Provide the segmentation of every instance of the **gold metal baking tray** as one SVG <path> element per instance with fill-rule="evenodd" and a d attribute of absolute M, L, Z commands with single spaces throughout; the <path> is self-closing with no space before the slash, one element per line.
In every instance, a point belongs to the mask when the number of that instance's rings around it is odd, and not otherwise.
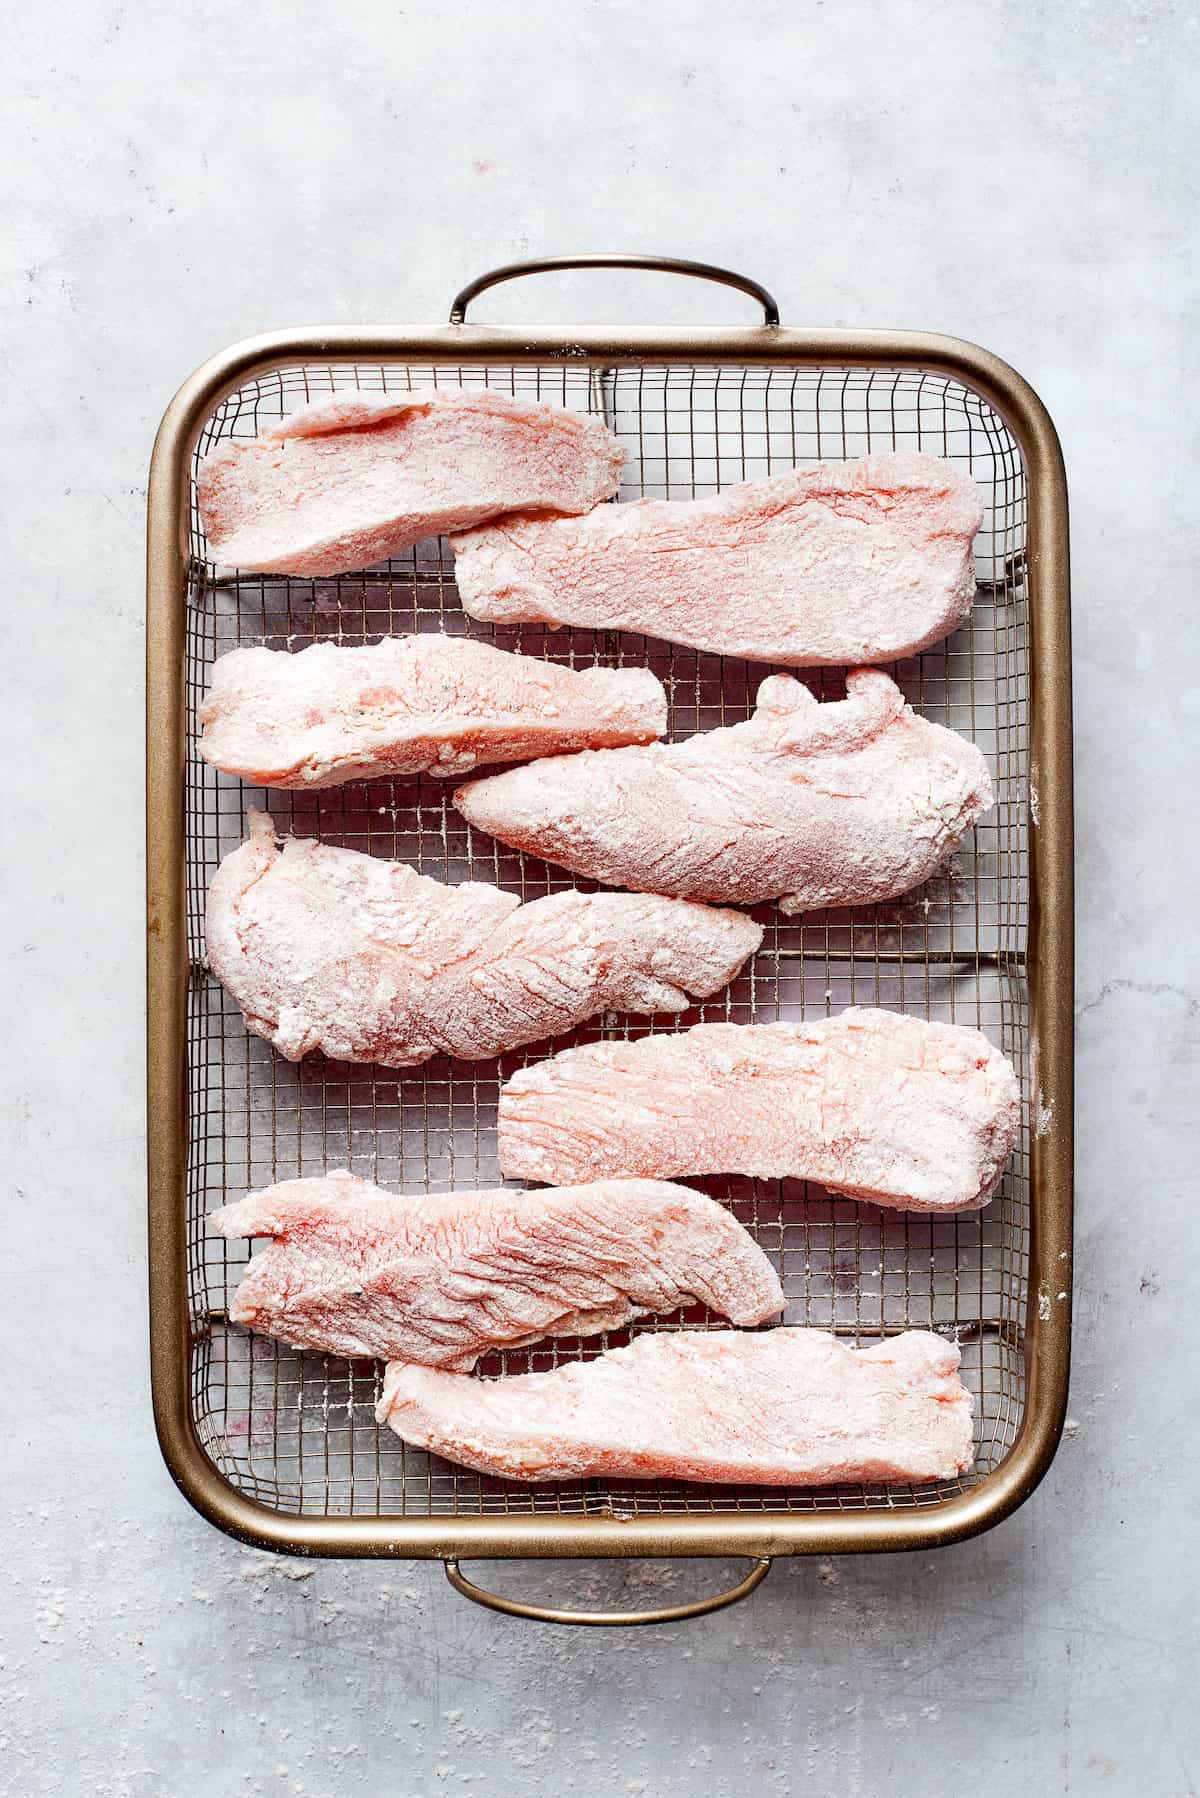
<path fill-rule="evenodd" d="M 1041 401 L 1010 367 L 972 344 L 922 333 L 784 330 L 766 290 L 729 272 L 650 259 L 593 257 L 499 270 L 463 292 L 446 327 L 315 328 L 252 338 L 211 359 L 184 384 L 164 415 L 151 462 L 148 541 L 147 830 L 150 1303 L 155 1417 L 166 1461 L 186 1496 L 209 1519 L 248 1543 L 307 1554 L 443 1558 L 458 1589 L 493 1603 L 457 1567 L 464 1557 L 747 1555 L 755 1563 L 741 1586 L 664 1615 L 694 1614 L 752 1590 L 776 1555 L 933 1547 L 996 1524 L 1028 1496 L 1052 1460 L 1064 1414 L 1069 1358 L 1072 1184 L 1072 816 L 1067 498 L 1060 447 Z M 529 1054 L 477 1065 L 438 1060 L 404 1074 L 310 1058 L 295 1068 L 250 1033 L 204 963 L 203 900 L 218 859 L 242 838 L 247 805 L 265 803 L 283 828 L 407 861 L 445 880 L 479 876 L 531 896 L 569 884 L 569 876 L 467 830 L 442 783 L 423 777 L 300 794 L 259 793 L 212 771 L 196 756 L 195 713 L 213 658 L 240 643 L 371 642 L 388 633 L 448 629 L 572 663 L 646 662 L 667 684 L 673 737 L 747 716 L 765 669 L 627 635 L 478 626 L 461 613 L 446 546 L 428 543 L 378 569 L 322 580 L 222 573 L 209 562 L 194 502 L 196 462 L 218 439 L 248 435 L 304 400 L 350 385 L 374 392 L 435 383 L 481 385 L 601 414 L 632 453 L 621 495 L 687 498 L 801 463 L 896 447 L 923 448 L 968 467 L 987 498 L 973 617 L 957 635 L 892 670 L 916 708 L 976 739 L 990 759 L 998 800 L 943 875 L 894 904 L 790 919 L 764 906 L 764 948 L 728 992 L 677 1019 L 598 1019 L 575 1038 L 687 1027 L 699 1018 L 798 1019 L 865 1003 L 976 1025 L 1001 1045 L 1020 1071 L 1024 1133 L 998 1197 L 984 1211 L 947 1219 L 883 1213 L 792 1182 L 701 1181 L 730 1205 L 780 1267 L 792 1322 L 864 1342 L 912 1326 L 956 1334 L 977 1411 L 977 1470 L 950 1485 L 801 1491 L 619 1481 L 527 1486 L 489 1479 L 408 1448 L 373 1422 L 379 1368 L 286 1349 L 229 1325 L 226 1306 L 246 1249 L 206 1235 L 205 1212 L 269 1181 L 345 1166 L 393 1188 L 443 1190 L 498 1181 L 493 1124 L 499 1081 Z M 494 281 L 536 268 L 622 261 L 714 277 L 755 295 L 767 322 L 740 329 L 490 329 L 463 323 L 467 301 Z M 554 1341 L 494 1359 L 489 1371 L 540 1368 L 601 1350 L 603 1339 Z M 702 1314 L 639 1322 L 637 1329 L 704 1325 Z M 840 692 L 838 673 L 805 676 L 824 697 Z M 583 1621 L 654 1621 L 659 1612 Z"/>

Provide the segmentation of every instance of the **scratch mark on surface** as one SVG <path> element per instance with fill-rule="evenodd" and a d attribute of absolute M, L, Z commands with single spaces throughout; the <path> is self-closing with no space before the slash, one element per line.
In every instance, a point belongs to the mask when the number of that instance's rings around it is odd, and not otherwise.
<path fill-rule="evenodd" d="M 1145 997 L 1158 998 L 1173 997 L 1184 1001 L 1189 1016 L 1200 1014 L 1200 998 L 1179 984 L 1168 982 L 1148 982 L 1122 978 L 1114 978 L 1105 982 L 1094 997 L 1076 1011 L 1077 1020 L 1081 1019 L 1099 1007 L 1117 992 L 1133 992 Z"/>

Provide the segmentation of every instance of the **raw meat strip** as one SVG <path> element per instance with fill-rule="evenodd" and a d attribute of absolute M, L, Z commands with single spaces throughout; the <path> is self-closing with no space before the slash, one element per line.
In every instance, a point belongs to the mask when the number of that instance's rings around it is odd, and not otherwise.
<path fill-rule="evenodd" d="M 462 529 L 508 511 L 584 512 L 614 494 L 626 453 L 598 419 L 483 389 L 431 389 L 376 397 L 347 391 L 302 407 L 252 440 L 227 440 L 200 465 L 197 492 L 210 560 L 246 569 L 315 576 L 361 569 L 398 553 L 423 538 Z"/>
<path fill-rule="evenodd" d="M 210 690 L 200 709 L 203 758 L 223 770 L 271 787 L 327 787 L 355 779 L 427 771 L 439 776 L 462 775 L 480 763 L 510 761 L 596 746 L 648 743 L 666 730 L 666 698 L 660 683 L 647 669 L 595 667 L 577 671 L 463 638 L 429 634 L 389 640 L 359 648 L 319 642 L 295 654 L 260 647 L 238 648 L 214 662 Z"/>
<path fill-rule="evenodd" d="M 522 905 L 517 896 L 479 882 L 447 887 L 408 866 L 309 840 L 289 839 L 280 850 L 268 816 L 250 813 L 250 839 L 224 859 L 210 887 L 206 923 L 209 965 L 244 1012 L 248 1026 L 293 1061 L 315 1048 L 341 1060 L 408 1067 L 439 1053 L 475 1060 L 557 1034 L 606 1009 L 646 1012 L 686 1009 L 689 993 L 706 997 L 727 983 L 761 942 L 762 928 L 744 915 L 660 897 L 563 892 Z"/>
<path fill-rule="evenodd" d="M 760 687 L 752 719 L 680 742 L 556 757 L 473 782 L 455 792 L 454 803 L 472 824 L 509 843 L 607 884 L 700 899 L 751 905 L 781 895 L 783 912 L 881 901 L 927 880 L 993 799 L 986 762 L 975 745 L 912 712 L 892 679 L 878 670 L 851 670 L 845 700 L 822 705 L 791 675 L 770 676 Z"/>
<path fill-rule="evenodd" d="M 757 1324 L 784 1309 L 783 1293 L 773 1267 L 740 1223 L 712 1199 L 681 1186 L 645 1181 L 604 1181 L 567 1189 L 524 1191 L 506 1189 L 395 1197 L 344 1171 L 327 1177 L 284 1182 L 212 1213 L 210 1222 L 221 1235 L 274 1238 L 251 1262 L 230 1307 L 231 1319 L 296 1346 L 347 1356 L 374 1356 L 467 1371 L 487 1349 L 518 1346 L 554 1334 L 591 1334 L 622 1326 L 644 1312 L 671 1312 L 695 1301 L 741 1324 Z"/>
<path fill-rule="evenodd" d="M 661 1178 L 728 1172 L 766 1178 L 793 1177 L 817 1182 L 835 1192 L 896 1209 L 947 1212 L 981 1207 L 991 1197 L 1014 1145 L 1019 1118 L 1019 1088 L 1011 1063 L 976 1030 L 876 1010 L 852 1009 L 826 1021 L 759 1025 L 703 1024 L 683 1032 L 576 1047 L 516 1073 L 500 1091 L 499 1155 L 505 1176 L 559 1182 L 623 1175 Z"/>
<path fill-rule="evenodd" d="M 505 518 L 493 525 L 453 536 L 457 584 L 466 610 L 474 617 L 511 623 L 529 620 L 639 632 L 722 654 L 799 666 L 890 661 L 937 642 L 966 620 L 975 594 L 973 540 L 984 518 L 981 496 L 973 482 L 948 461 L 906 452 L 809 467 L 690 502 L 650 500 L 599 508 L 578 519 Z"/>
<path fill-rule="evenodd" d="M 972 1399 L 958 1376 L 958 1347 L 928 1332 L 911 1331 L 858 1351 L 815 1329 L 777 1328 L 757 1333 L 694 1330 L 641 1334 L 628 1346 L 550 1371 L 487 1381 L 396 1362 L 388 1366 L 377 1416 L 406 1441 L 482 1472 L 527 1481 L 612 1477 L 812 1486 L 844 1481 L 897 1482 L 954 1479 L 973 1464 Z"/>

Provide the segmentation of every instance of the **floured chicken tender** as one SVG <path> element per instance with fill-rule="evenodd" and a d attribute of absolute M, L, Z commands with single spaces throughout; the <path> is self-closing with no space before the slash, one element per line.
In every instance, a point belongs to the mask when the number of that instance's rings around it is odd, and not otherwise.
<path fill-rule="evenodd" d="M 646 500 L 599 508 L 578 519 L 509 518 L 453 537 L 457 583 L 466 611 L 479 619 L 634 631 L 712 652 L 794 666 L 891 661 L 932 645 L 959 627 L 970 612 L 976 587 L 972 546 L 985 514 L 980 491 L 968 476 L 945 460 L 919 453 L 895 453 L 802 468 L 693 501 Z"/>
<path fill-rule="evenodd" d="M 222 1236 L 271 1239 L 254 1255 L 229 1308 L 232 1320 L 296 1346 L 346 1356 L 373 1356 L 466 1371 L 489 1349 L 517 1347 L 549 1335 L 593 1334 L 622 1326 L 642 1313 L 669 1313 L 697 1301 L 742 1326 L 760 1323 L 783 1309 L 784 1299 L 775 1270 L 742 1225 L 714 1200 L 684 1187 L 649 1181 L 602 1181 L 571 1188 L 530 1191 L 500 1189 L 429 1195 L 391 1195 L 346 1172 L 283 1182 L 211 1213 L 210 1223 Z"/>
<path fill-rule="evenodd" d="M 1011 1063 L 976 1030 L 878 1010 L 854 1008 L 824 1021 L 754 1025 L 702 1024 L 682 1032 L 580 1046 L 518 1071 L 501 1089 L 498 1126 L 501 1167 L 506 1176 L 560 1183 L 618 1175 L 657 1178 L 724 1173 L 815 1181 L 834 1192 L 895 1209 L 944 1213 L 981 1207 L 992 1196 L 1015 1144 L 1020 1114 L 1018 1081 Z"/>
<path fill-rule="evenodd" d="M 340 1060 L 409 1067 L 440 1053 L 474 1060 L 562 1033 L 599 1012 L 677 1011 L 723 987 L 761 943 L 762 928 L 743 914 L 660 897 L 562 892 L 522 905 L 517 895 L 474 881 L 450 888 L 401 864 L 302 838 L 278 844 L 270 817 L 251 812 L 249 840 L 225 858 L 211 882 L 205 930 L 210 967 L 241 1008 L 248 1026 L 292 1061 L 315 1049 Z"/>
<path fill-rule="evenodd" d="M 641 1334 L 629 1346 L 548 1371 L 485 1381 L 396 1361 L 389 1365 L 377 1413 L 404 1441 L 484 1473 L 524 1481 L 600 1478 L 671 1479 L 809 1487 L 841 1482 L 949 1481 L 966 1472 L 973 1462 L 972 1397 L 960 1380 L 957 1346 L 929 1332 L 911 1331 L 858 1350 L 814 1329 L 777 1328 L 757 1333 L 693 1330 Z"/>
<path fill-rule="evenodd" d="M 350 780 L 427 771 L 439 776 L 460 776 L 482 763 L 524 760 L 572 750 L 649 742 L 666 731 L 667 705 L 662 685 L 648 669 L 595 667 L 577 671 L 464 638 L 425 633 L 361 647 L 319 643 L 293 654 L 261 647 L 238 648 L 215 660 L 208 694 L 200 708 L 201 754 L 212 765 L 261 785 L 280 788 L 333 786 Z"/>
<path fill-rule="evenodd" d="M 484 389 L 446 388 L 373 396 L 349 390 L 304 406 L 250 440 L 230 439 L 217 446 L 200 465 L 196 494 L 210 561 L 247 570 L 324 577 L 365 568 L 432 536 L 462 529 L 515 510 L 559 514 L 584 512 L 615 493 L 626 453 L 599 419 Z"/>
<path fill-rule="evenodd" d="M 929 878 L 993 801 L 987 765 L 977 746 L 913 712 L 890 677 L 876 669 L 851 670 L 845 700 L 820 704 L 797 679 L 779 674 L 762 682 L 752 719 L 679 742 L 555 757 L 472 782 L 455 792 L 454 804 L 470 823 L 508 843 L 609 885 L 747 906 L 780 896 L 783 912 L 877 902 L 901 894 Z"/>

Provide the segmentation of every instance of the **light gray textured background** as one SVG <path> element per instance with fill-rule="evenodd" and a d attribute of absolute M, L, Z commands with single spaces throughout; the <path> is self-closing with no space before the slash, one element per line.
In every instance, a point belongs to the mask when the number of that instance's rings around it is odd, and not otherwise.
<path fill-rule="evenodd" d="M 1196 297 L 1197 18 L 1185 4 L 968 0 L 604 3 L 162 5 L 57 3 L 9 11 L 1 160 L 4 416 L 0 437 L 3 597 L 5 1255 L 0 1310 L 5 1505 L 13 1527 L 4 1573 L 0 1788 L 15 1795 L 342 1794 L 649 1794 L 1017 1792 L 1183 1795 L 1200 1785 L 1196 1638 L 1197 978 Z M 153 428 L 177 381 L 215 347 L 264 327 L 321 320 L 438 320 L 462 278 L 515 255 L 577 246 L 677 251 L 744 266 L 777 290 L 787 322 L 929 326 L 983 341 L 1024 370 L 1058 419 L 1073 499 L 1079 828 L 1078 1333 L 1070 1429 L 1050 1478 L 1022 1514 L 986 1538 L 930 1557 L 782 1564 L 750 1604 L 699 1623 L 640 1633 L 571 1633 L 486 1615 L 451 1595 L 437 1567 L 283 1563 L 238 1549 L 190 1514 L 161 1468 L 148 1414 L 144 1311 L 141 892 L 143 496 Z M 542 282 L 487 304 L 492 318 L 738 320 L 738 300 L 661 280 L 594 277 Z M 728 1569 L 553 1566 L 494 1572 L 511 1591 L 618 1603 L 702 1590 Z"/>

